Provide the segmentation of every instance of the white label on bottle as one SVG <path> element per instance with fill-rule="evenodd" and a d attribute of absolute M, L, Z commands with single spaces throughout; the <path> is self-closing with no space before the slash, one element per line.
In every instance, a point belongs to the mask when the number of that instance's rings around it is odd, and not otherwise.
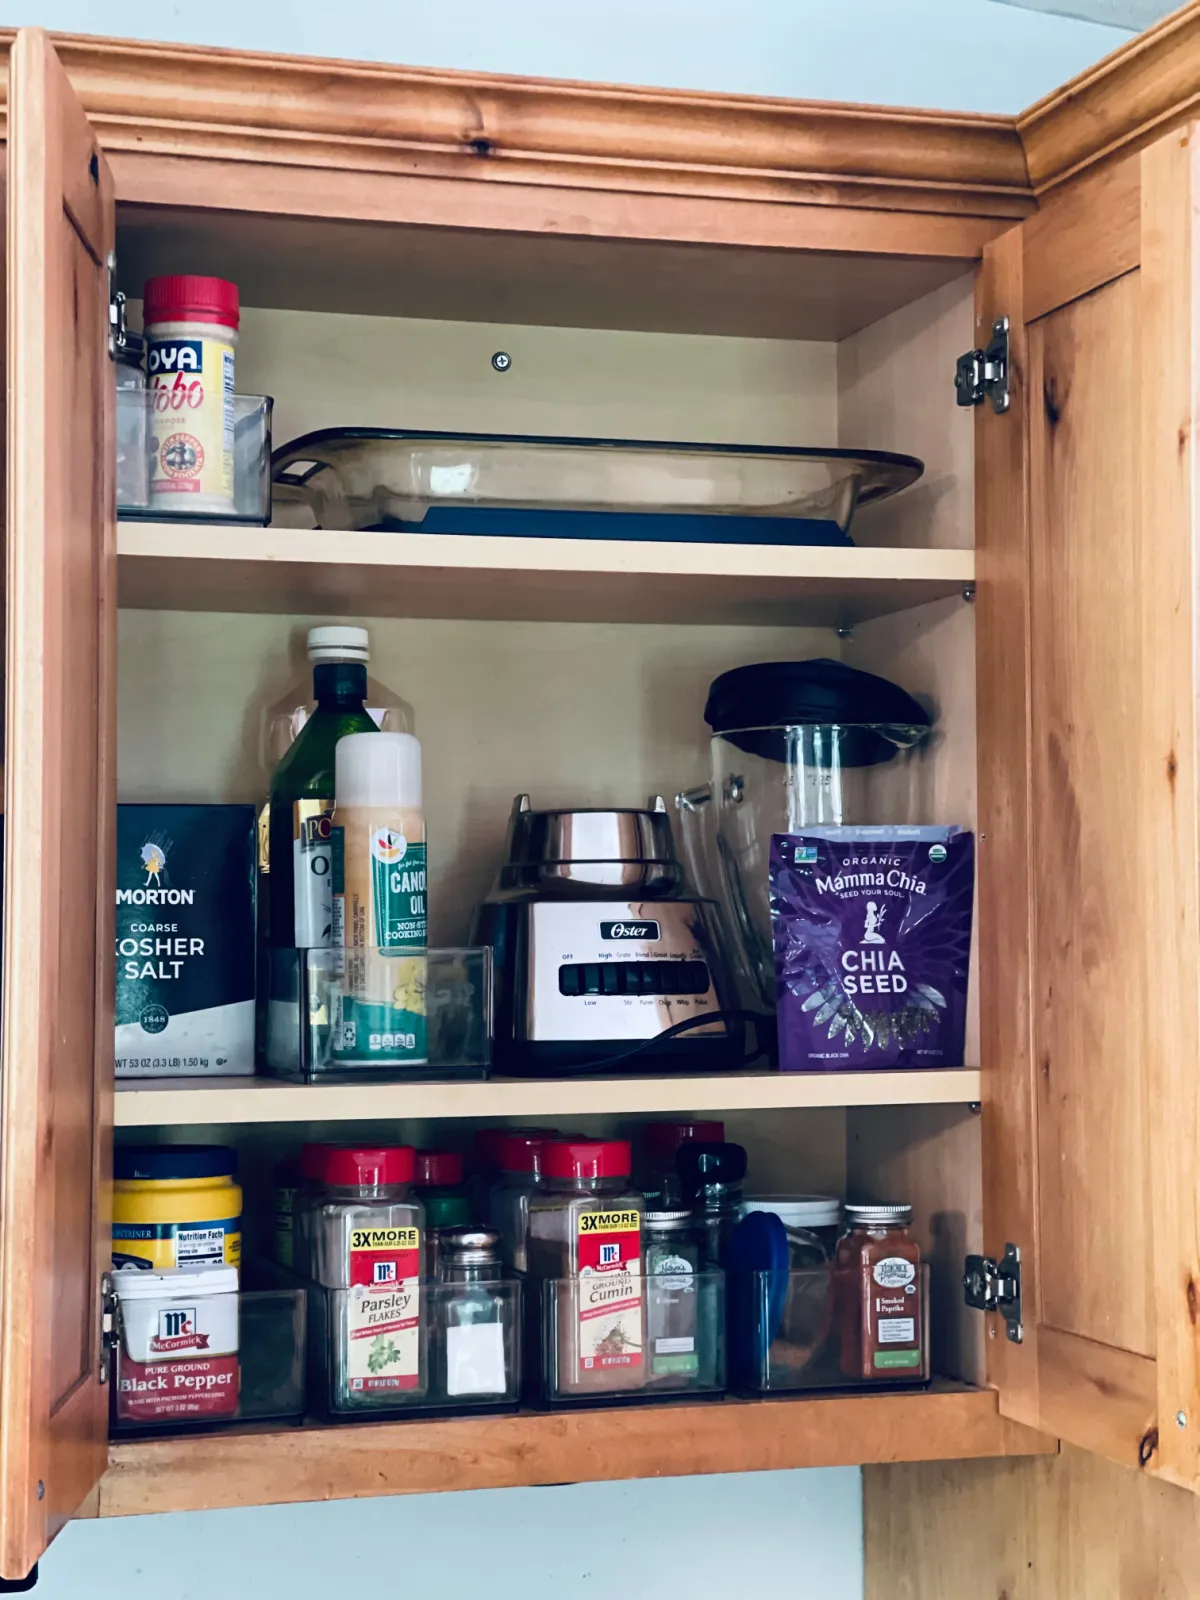
<path fill-rule="evenodd" d="M 654 1354 L 659 1355 L 692 1354 L 695 1349 L 695 1341 L 693 1337 L 666 1337 L 656 1338 L 654 1342 Z"/>
<path fill-rule="evenodd" d="M 333 942 L 333 900 L 331 823 L 332 801 L 304 799 L 295 801 L 293 822 L 295 931 L 295 945 L 299 948 L 329 948 Z"/>
<path fill-rule="evenodd" d="M 505 1369 L 503 1327 L 499 1321 L 446 1328 L 447 1395 L 503 1395 L 508 1388 Z"/>
<path fill-rule="evenodd" d="M 892 1318 L 890 1319 L 881 1319 L 878 1324 L 878 1340 L 879 1344 L 898 1343 L 911 1343 L 915 1341 L 915 1318 Z"/>
<path fill-rule="evenodd" d="M 912 1262 L 902 1257 L 889 1257 L 878 1260 L 873 1269 L 873 1276 L 876 1283 L 885 1288 L 898 1288 L 915 1281 L 916 1269 Z"/>

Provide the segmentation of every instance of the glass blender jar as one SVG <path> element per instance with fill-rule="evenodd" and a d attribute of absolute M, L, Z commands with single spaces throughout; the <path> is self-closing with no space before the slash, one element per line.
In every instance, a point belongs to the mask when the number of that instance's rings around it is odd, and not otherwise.
<path fill-rule="evenodd" d="M 696 886 L 722 904 L 734 937 L 734 951 L 748 998 L 774 1008 L 775 980 L 769 897 L 769 859 L 772 834 L 801 832 L 814 827 L 913 822 L 923 815 L 925 764 L 919 756 L 930 744 L 931 716 L 910 694 L 892 682 L 829 659 L 757 664 L 725 672 L 711 684 L 704 715 L 710 729 L 710 782 L 675 796 L 685 859 Z"/>

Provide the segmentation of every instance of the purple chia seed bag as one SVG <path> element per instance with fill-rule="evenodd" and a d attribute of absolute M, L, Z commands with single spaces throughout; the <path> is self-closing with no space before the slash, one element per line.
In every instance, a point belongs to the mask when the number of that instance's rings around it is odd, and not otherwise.
<path fill-rule="evenodd" d="M 781 1071 L 809 1071 L 957 1067 L 963 1064 L 974 882 L 974 835 L 955 826 L 813 828 L 802 833 L 774 835 L 771 842 L 770 893 L 777 985 L 777 1014 Z"/>

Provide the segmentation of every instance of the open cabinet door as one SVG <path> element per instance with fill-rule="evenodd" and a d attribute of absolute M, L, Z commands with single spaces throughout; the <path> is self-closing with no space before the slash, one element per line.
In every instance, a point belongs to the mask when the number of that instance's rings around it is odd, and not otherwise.
<path fill-rule="evenodd" d="M 998 1263 L 1010 1242 L 1021 1251 L 1021 1342 L 1012 1342 L 1000 1314 L 988 1316 L 990 1373 L 1006 1413 L 1088 1449 L 1196 1487 L 1200 1441 L 1200 943 L 1197 918 L 1197 616 L 1196 429 L 1200 415 L 1196 219 L 1200 190 L 1194 129 L 1182 129 L 1049 195 L 1036 215 L 988 248 L 976 303 L 980 331 L 1011 319 L 1010 410 L 1000 415 L 985 403 L 977 415 L 981 948 L 984 1010 L 986 1254 Z"/>
<path fill-rule="evenodd" d="M 97 1483 L 106 1461 L 107 1393 L 101 1382 L 101 1277 L 110 1249 L 109 1169 L 111 1136 L 116 570 L 112 432 L 113 382 L 108 353 L 108 257 L 113 245 L 114 211 L 110 175 L 63 69 L 42 32 L 18 32 L 11 57 L 8 105 L 6 662 L 5 856 L 0 1091 L 0 1575 L 20 1579 Z"/>

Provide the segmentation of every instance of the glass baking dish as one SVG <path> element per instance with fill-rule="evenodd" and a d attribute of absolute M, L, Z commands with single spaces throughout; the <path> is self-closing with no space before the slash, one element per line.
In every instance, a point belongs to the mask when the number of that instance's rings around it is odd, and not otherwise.
<path fill-rule="evenodd" d="M 855 507 L 892 495 L 920 478 L 924 465 L 914 458 L 885 452 L 445 433 L 359 428 L 311 432 L 279 448 L 272 458 L 275 519 L 340 530 L 777 544 L 847 545 Z"/>

